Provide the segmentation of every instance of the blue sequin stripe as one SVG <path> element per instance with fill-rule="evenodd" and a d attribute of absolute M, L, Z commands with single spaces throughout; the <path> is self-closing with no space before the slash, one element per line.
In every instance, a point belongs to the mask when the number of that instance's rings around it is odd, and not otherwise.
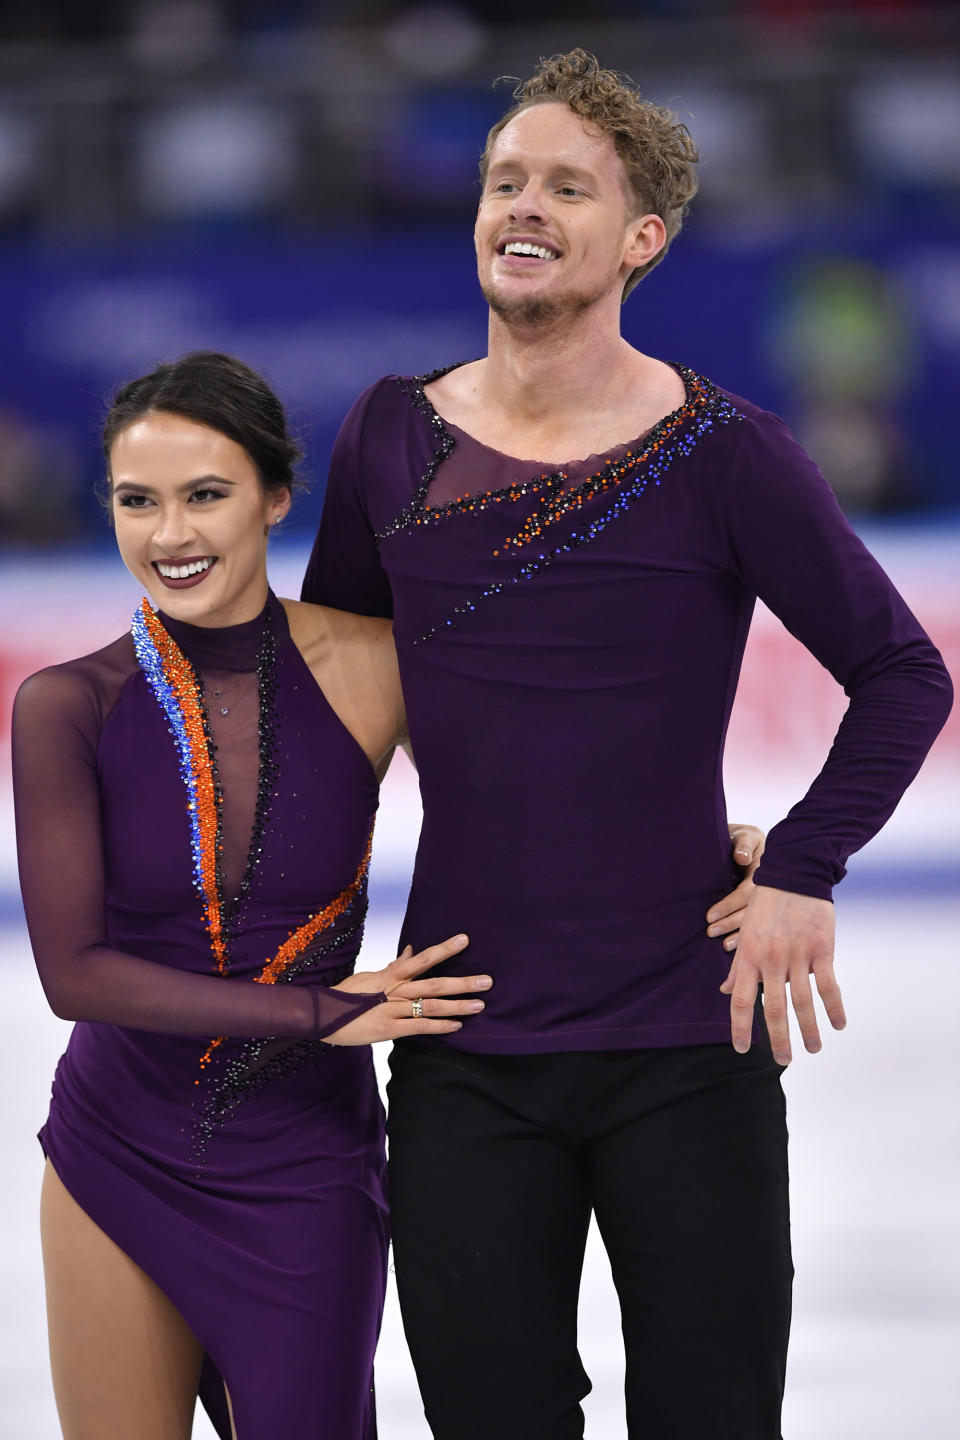
<path fill-rule="evenodd" d="M 713 430 L 715 423 L 726 424 L 735 419 L 743 420 L 741 413 L 725 398 L 718 398 L 707 410 L 695 416 L 689 429 L 681 429 L 672 443 L 663 447 L 655 461 L 645 463 L 641 473 L 629 487 L 620 490 L 614 503 L 581 531 L 575 531 L 551 550 L 541 553 L 504 581 L 491 584 L 465 604 L 454 607 L 447 618 L 424 632 L 412 642 L 417 645 L 429 640 L 438 633 L 455 628 L 459 618 L 474 612 L 480 603 L 501 593 L 513 585 L 530 578 L 547 568 L 554 560 L 595 540 L 610 523 L 627 512 L 633 502 L 641 498 L 652 481 L 655 489 L 676 459 L 683 458 L 692 453 L 700 439 Z"/>
<path fill-rule="evenodd" d="M 182 711 L 173 689 L 166 676 L 162 658 L 148 630 L 142 609 L 137 609 L 130 626 L 136 655 L 149 687 L 168 720 L 168 727 L 177 751 L 180 772 L 187 794 L 194 887 L 203 897 L 204 893 L 201 864 L 203 852 L 194 768 L 194 758 L 190 738 L 187 732 Z"/>

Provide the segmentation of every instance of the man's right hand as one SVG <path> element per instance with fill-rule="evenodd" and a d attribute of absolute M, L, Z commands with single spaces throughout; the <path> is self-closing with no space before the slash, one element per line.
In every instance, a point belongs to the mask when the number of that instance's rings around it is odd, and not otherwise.
<path fill-rule="evenodd" d="M 421 1035 L 441 1035 L 460 1030 L 462 1021 L 453 1017 L 474 1015 L 484 1009 L 483 999 L 446 998 L 489 989 L 493 982 L 491 976 L 481 975 L 418 979 L 422 974 L 464 949 L 469 942 L 467 935 L 460 935 L 415 954 L 409 945 L 393 963 L 379 971 L 354 973 L 334 988 L 351 993 L 384 994 L 384 1002 L 366 1011 L 325 1038 L 326 1043 L 336 1045 L 363 1045 Z M 422 1019 L 413 1014 L 413 1003 L 422 1000 Z"/>

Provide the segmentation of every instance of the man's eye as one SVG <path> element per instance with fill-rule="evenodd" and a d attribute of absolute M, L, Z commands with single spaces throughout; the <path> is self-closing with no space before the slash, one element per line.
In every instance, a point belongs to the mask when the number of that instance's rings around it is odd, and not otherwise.
<path fill-rule="evenodd" d="M 567 185 L 559 187 L 561 194 L 576 196 L 580 195 L 580 190 L 576 187 Z"/>
<path fill-rule="evenodd" d="M 504 193 L 512 190 L 516 188 L 513 182 L 505 182 L 500 182 L 494 187 L 495 193 Z"/>

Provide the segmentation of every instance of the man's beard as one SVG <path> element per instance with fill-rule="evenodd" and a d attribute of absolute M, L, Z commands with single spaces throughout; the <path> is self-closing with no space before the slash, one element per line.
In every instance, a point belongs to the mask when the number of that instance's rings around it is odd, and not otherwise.
<path fill-rule="evenodd" d="M 567 292 L 549 296 L 531 295 L 507 299 L 492 285 L 481 285 L 482 292 L 490 308 L 505 324 L 523 329 L 548 328 L 559 321 L 574 319 L 593 306 L 601 297 L 604 292 L 599 290 L 594 294 Z"/>

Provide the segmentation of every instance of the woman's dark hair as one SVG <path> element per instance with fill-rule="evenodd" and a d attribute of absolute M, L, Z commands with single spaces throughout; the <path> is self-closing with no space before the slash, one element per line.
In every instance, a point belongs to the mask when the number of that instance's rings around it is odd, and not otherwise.
<path fill-rule="evenodd" d="M 103 429 L 103 446 L 109 470 L 111 448 L 120 432 L 153 411 L 178 415 L 220 432 L 243 447 L 253 462 L 266 492 L 296 487 L 296 466 L 302 452 L 289 433 L 283 405 L 261 375 L 235 357 L 212 351 L 194 351 L 122 386 L 113 399 Z"/>

